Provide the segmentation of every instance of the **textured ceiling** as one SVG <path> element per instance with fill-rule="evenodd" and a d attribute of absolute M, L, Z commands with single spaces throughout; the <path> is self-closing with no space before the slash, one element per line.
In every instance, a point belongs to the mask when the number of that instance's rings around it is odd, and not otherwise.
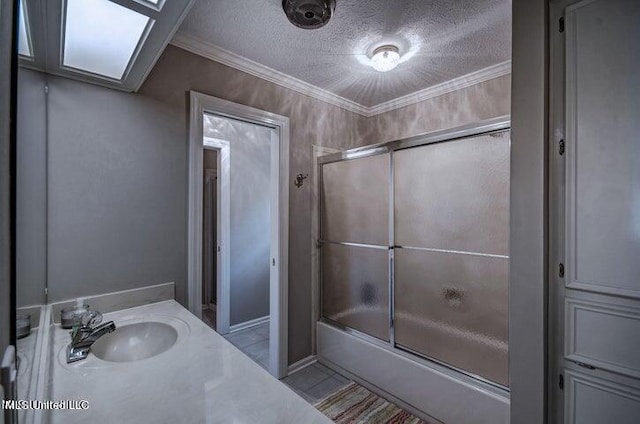
<path fill-rule="evenodd" d="M 325 27 L 314 30 L 299 29 L 288 21 L 282 9 L 281 0 L 198 0 L 181 26 L 180 32 L 187 34 L 366 106 L 373 106 L 508 60 L 511 54 L 511 0 L 338 0 L 334 16 Z M 369 53 L 377 46 L 391 43 L 398 45 L 404 61 L 395 69 L 386 73 L 380 73 L 366 65 Z"/>

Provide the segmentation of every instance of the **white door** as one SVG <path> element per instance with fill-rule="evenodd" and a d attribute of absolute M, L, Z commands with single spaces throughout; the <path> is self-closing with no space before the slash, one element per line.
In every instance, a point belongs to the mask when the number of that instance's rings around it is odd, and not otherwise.
<path fill-rule="evenodd" d="M 561 250 L 557 257 L 563 262 L 550 264 L 558 275 L 557 282 L 562 286 L 557 324 L 560 328 L 557 359 L 559 409 L 563 409 L 564 422 L 574 424 L 640 424 L 640 0 L 587 0 L 572 4 L 564 9 L 564 22 L 558 26 L 564 37 L 564 145 L 552 153 L 562 158 L 563 178 L 551 179 L 563 201 L 558 228 L 551 225 L 551 231 L 560 230 Z"/>

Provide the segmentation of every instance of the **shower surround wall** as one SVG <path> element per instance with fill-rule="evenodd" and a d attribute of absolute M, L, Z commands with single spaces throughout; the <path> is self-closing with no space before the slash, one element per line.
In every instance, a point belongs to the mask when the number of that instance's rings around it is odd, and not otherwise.
<path fill-rule="evenodd" d="M 47 75 L 51 89 L 49 94 L 50 114 L 49 200 L 49 294 L 57 299 L 144 286 L 153 283 L 175 281 L 177 300 L 186 305 L 186 203 L 188 91 L 193 90 L 289 117 L 291 125 L 290 176 L 292 181 L 298 173 L 312 173 L 312 145 L 331 147 L 342 150 L 463 124 L 509 113 L 510 77 L 502 77 L 370 118 L 364 117 L 170 45 L 166 48 L 138 94 L 129 94 Z M 290 184 L 289 297 L 289 364 L 311 355 L 311 189 L 307 182 L 300 189 Z M 21 89 L 19 102 L 44 102 L 46 97 L 26 99 Z M 36 164 L 20 163 L 19 166 L 42 166 Z"/>

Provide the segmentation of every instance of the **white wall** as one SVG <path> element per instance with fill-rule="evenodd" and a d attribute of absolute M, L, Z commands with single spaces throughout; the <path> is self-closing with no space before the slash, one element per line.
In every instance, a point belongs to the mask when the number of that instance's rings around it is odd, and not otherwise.
<path fill-rule="evenodd" d="M 128 94 L 66 79 L 23 71 L 20 99 L 21 116 L 41 111 L 43 98 L 33 94 L 43 87 L 40 80 L 46 80 L 49 86 L 48 162 L 48 266 L 49 302 L 174 281 L 178 300 L 186 301 L 186 215 L 184 127 L 159 103 L 137 95 Z M 40 149 L 44 133 L 36 128 L 23 129 L 21 143 L 20 174 L 34 184 L 43 167 Z M 33 256 L 42 249 L 42 237 L 31 237 L 28 244 L 21 244 L 20 253 L 31 255 L 21 265 L 22 285 L 34 284 L 31 288 L 21 287 L 21 292 L 38 290 L 41 282 L 25 278 L 29 273 L 40 278 L 40 259 Z M 18 231 L 22 239 L 37 229 L 25 227 L 37 222 L 39 226 L 41 210 L 29 222 L 22 221 Z M 40 203 L 37 187 L 31 186 L 30 208 Z M 38 269 L 26 270 L 31 264 Z"/>
<path fill-rule="evenodd" d="M 211 116 L 205 116 L 204 136 L 230 141 L 230 207 L 231 211 L 230 248 L 230 326 L 269 315 L 270 228 L 270 143 L 272 129 L 239 121 Z"/>

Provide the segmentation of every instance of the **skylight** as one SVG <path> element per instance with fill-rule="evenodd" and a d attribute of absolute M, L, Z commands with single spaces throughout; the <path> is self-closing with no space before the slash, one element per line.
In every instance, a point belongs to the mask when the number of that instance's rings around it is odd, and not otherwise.
<path fill-rule="evenodd" d="M 26 14 L 24 0 L 19 1 L 19 30 L 18 47 L 18 51 L 20 55 L 29 57 L 33 57 L 31 42 L 29 35 L 29 30 L 28 19 Z"/>
<path fill-rule="evenodd" d="M 128 66 L 145 31 L 151 20 L 149 17 L 107 0 L 67 0 L 64 33 L 63 66 L 90 72 L 119 80 L 123 78 Z M 146 0 L 156 4 L 159 0 Z"/>

